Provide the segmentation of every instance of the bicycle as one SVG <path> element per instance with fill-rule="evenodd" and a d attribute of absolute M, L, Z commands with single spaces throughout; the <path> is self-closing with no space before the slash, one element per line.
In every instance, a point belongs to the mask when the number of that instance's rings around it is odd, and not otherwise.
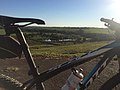
<path fill-rule="evenodd" d="M 71 69 L 72 71 L 72 73 L 68 79 L 66 83 L 62 88 L 62 90 L 70 90 L 71 88 L 71 87 L 77 90 L 83 90 L 87 88 L 103 70 L 113 58 L 116 54 L 119 58 L 120 46 L 120 41 L 118 36 L 116 39 L 116 40 L 109 44 L 92 51 L 76 58 L 70 61 L 68 61 L 50 69 L 43 72 L 42 73 L 38 72 L 38 70 L 37 66 L 36 66 L 30 51 L 27 43 L 25 39 L 22 30 L 19 28 L 24 27 L 30 25 L 34 23 L 39 24 L 43 24 L 44 26 L 45 22 L 44 21 L 40 19 L 26 18 L 19 18 L 4 16 L 0 16 L 0 25 L 4 27 L 6 34 L 2 36 L 0 36 L 0 40 L 2 40 L 6 42 L 9 42 L 9 45 L 1 45 L 1 46 L 0 50 L 3 52 L 0 52 L 0 58 L 11 58 L 19 56 L 20 57 L 22 53 L 23 52 L 30 69 L 29 73 L 33 78 L 29 80 L 24 83 L 23 84 L 8 76 L 6 76 L 2 74 L 0 76 L 0 81 L 1 79 L 4 84 L 4 80 L 6 84 L 6 81 L 10 83 L 11 84 L 7 85 L 9 89 L 14 90 L 24 90 L 22 89 L 28 90 L 32 89 L 35 85 L 36 86 L 36 90 L 45 90 L 43 83 L 45 81 L 66 70 Z M 98 63 L 88 75 L 83 78 L 83 74 L 81 73 L 82 69 L 80 72 L 74 68 L 77 66 L 83 64 L 86 62 L 90 61 L 97 57 L 101 57 L 101 59 Z M 116 31 L 117 36 L 119 32 L 119 24 L 115 22 L 112 20 L 101 18 L 101 21 L 105 22 L 105 26 L 113 30 L 114 28 Z M 17 40 L 12 38 L 10 35 L 12 34 L 15 34 L 17 38 Z M 17 23 L 21 23 L 21 22 L 25 22 L 28 24 L 21 25 Z M 119 76 L 120 75 L 119 73 L 115 76 Z M 10 81 L 14 82 L 14 84 L 9 82 Z M 14 45 L 14 47 L 9 47 L 12 45 Z M 114 87 L 109 87 L 109 89 L 113 88 Z M 3 53 L 7 53 L 7 57 L 6 54 Z M 106 90 L 108 90 L 105 86 Z M 120 63 L 120 62 L 118 59 L 119 63 Z M 116 84 L 118 84 L 117 82 Z"/>

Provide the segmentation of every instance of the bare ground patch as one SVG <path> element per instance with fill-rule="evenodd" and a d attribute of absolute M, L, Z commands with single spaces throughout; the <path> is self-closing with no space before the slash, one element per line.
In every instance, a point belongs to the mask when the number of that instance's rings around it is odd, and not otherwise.
<path fill-rule="evenodd" d="M 21 58 L 23 59 L 18 60 L 20 59 L 7 59 L 5 60 L 1 59 L 0 62 L 0 73 L 2 73 L 9 76 L 14 78 L 20 81 L 20 82 L 24 82 L 30 78 L 31 78 L 31 77 L 27 75 L 29 68 L 25 60 L 25 59 Z M 117 60 L 112 60 L 111 62 L 105 69 L 98 77 L 88 89 L 89 90 L 98 90 L 101 85 L 105 83 L 105 81 L 106 81 L 113 76 L 118 72 L 118 65 Z M 54 77 L 44 82 L 44 83 L 46 90 L 60 90 L 63 85 L 64 85 L 66 80 L 70 74 L 70 70 L 66 70 L 68 71 L 63 72 L 58 75 L 57 75 Z M 40 72 L 44 70 L 46 70 L 52 67 L 62 63 L 67 60 L 69 60 L 69 58 L 68 57 L 54 58 L 54 59 L 42 57 L 35 57 L 34 59 L 36 64 L 37 64 L 38 67 L 39 65 L 39 70 Z M 89 62 L 84 64 L 85 65 L 80 65 L 78 68 L 80 67 L 83 68 L 84 72 L 84 75 L 88 75 L 87 74 L 93 67 L 98 61 L 99 60 L 94 60 Z"/>

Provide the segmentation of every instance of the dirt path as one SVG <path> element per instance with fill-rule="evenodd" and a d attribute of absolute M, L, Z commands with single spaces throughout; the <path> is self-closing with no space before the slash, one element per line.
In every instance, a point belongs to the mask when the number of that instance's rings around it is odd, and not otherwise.
<path fill-rule="evenodd" d="M 8 75 L 15 78 L 16 79 L 22 82 L 24 82 L 30 78 L 32 77 L 28 76 L 27 77 L 27 73 L 29 69 L 27 64 L 25 60 L 24 59 L 18 60 L 20 59 L 13 59 L 11 60 L 7 59 L 5 60 L 0 60 L 0 73 L 2 73 L 6 75 Z M 88 89 L 89 90 L 98 90 L 99 88 L 104 82 L 117 73 L 118 69 L 117 70 L 118 66 L 116 59 L 115 61 L 114 59 L 100 75 L 95 81 Z M 46 81 L 45 81 L 44 85 L 45 83 L 46 90 L 60 90 L 60 88 L 64 85 L 67 78 L 70 74 L 70 70 L 68 70 L 64 72 Z M 35 58 L 34 58 L 37 65 L 38 67 L 39 65 L 39 71 L 47 70 L 47 69 L 64 62 L 65 61 L 69 59 L 67 58 L 59 58 L 53 59 L 47 58 L 37 57 Z M 79 66 L 84 69 L 84 74 L 87 75 L 87 74 L 93 67 L 98 61 L 99 60 L 95 60 L 88 63 L 84 63 L 86 64 Z"/>

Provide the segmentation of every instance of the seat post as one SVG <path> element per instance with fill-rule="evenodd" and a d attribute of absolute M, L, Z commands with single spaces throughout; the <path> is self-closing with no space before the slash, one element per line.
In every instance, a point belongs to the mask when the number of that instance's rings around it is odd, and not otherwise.
<path fill-rule="evenodd" d="M 30 51 L 29 48 L 28 44 L 27 43 L 23 34 L 23 33 L 19 27 L 14 27 L 15 32 L 16 30 L 16 35 L 18 39 L 18 41 L 19 41 L 25 56 L 30 69 L 30 71 L 34 79 L 38 77 L 40 73 L 38 71 L 37 66 L 36 66 Z M 36 86 L 37 90 L 43 90 L 44 90 L 43 85 L 38 79 L 37 81 L 39 82 L 36 82 Z M 40 89 L 38 89 L 38 88 L 39 88 Z"/>

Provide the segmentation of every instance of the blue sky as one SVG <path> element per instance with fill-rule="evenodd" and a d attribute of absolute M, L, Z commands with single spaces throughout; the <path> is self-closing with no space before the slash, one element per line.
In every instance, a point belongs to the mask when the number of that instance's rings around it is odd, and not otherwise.
<path fill-rule="evenodd" d="M 0 0 L 0 14 L 3 15 L 21 17 L 32 17 L 39 18 L 45 20 L 46 24 L 46 26 L 73 26 L 82 27 L 86 26 L 95 27 L 103 27 L 103 23 L 100 22 L 100 18 L 102 17 L 111 18 L 115 18 L 115 20 L 119 21 L 120 19 L 120 15 L 119 11 L 120 7 L 120 1 L 118 0 Z"/>

